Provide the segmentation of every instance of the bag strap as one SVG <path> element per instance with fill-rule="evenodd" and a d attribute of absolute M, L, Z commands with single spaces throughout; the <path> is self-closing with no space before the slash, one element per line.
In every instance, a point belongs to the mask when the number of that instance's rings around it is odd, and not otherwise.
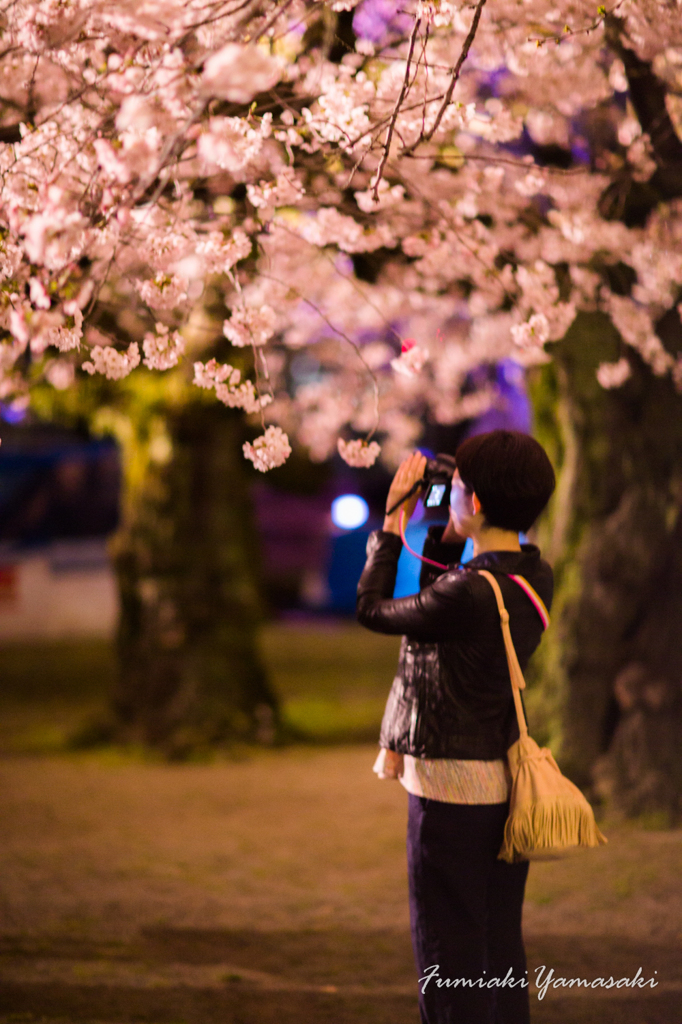
<path fill-rule="evenodd" d="M 550 623 L 550 618 L 548 610 L 539 595 L 527 580 L 523 576 L 512 574 L 507 574 L 509 578 L 519 585 L 529 598 L 535 607 L 540 617 L 543 624 L 543 629 L 547 629 Z"/>
<path fill-rule="evenodd" d="M 484 576 L 489 582 L 494 592 L 500 617 L 515 706 L 520 735 L 522 738 L 528 735 L 528 729 L 522 704 L 520 692 L 526 685 L 514 646 L 509 625 L 509 614 L 505 606 L 500 587 L 493 574 L 485 570 L 477 570 L 479 575 Z"/>

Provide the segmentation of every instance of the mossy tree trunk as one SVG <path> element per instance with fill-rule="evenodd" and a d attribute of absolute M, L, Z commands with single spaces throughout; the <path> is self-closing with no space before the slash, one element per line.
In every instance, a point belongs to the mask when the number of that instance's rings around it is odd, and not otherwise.
<path fill-rule="evenodd" d="M 243 428 L 240 415 L 217 405 L 197 402 L 169 411 L 146 438 L 146 455 L 137 459 L 134 443 L 123 447 L 128 465 L 128 492 L 124 523 L 113 546 L 121 603 L 118 643 L 120 674 L 113 704 L 118 736 L 160 748 L 169 756 L 181 757 L 204 748 L 241 739 L 272 742 L 278 733 L 277 701 L 267 682 L 257 651 L 257 628 L 261 616 L 254 521 L 245 478 L 241 447 Z"/>
<path fill-rule="evenodd" d="M 682 818 L 682 472 L 682 401 L 669 376 L 658 377 L 631 351 L 632 376 L 620 389 L 602 390 L 594 375 L 599 364 L 622 355 L 618 335 L 606 316 L 582 314 L 562 341 L 553 347 L 554 363 L 537 372 L 532 385 L 538 436 L 547 443 L 560 470 L 558 488 L 549 513 L 539 527 L 540 541 L 555 565 L 557 585 L 553 629 L 536 671 L 538 682 L 530 694 L 530 708 L 546 737 L 560 740 L 561 761 L 571 777 L 594 794 L 608 794 L 616 807 L 629 815 L 652 814 L 674 822 Z M 658 329 L 670 351 L 679 346 L 679 322 L 674 315 Z"/>
<path fill-rule="evenodd" d="M 538 435 L 550 445 L 560 470 L 558 490 L 549 513 L 539 527 L 540 540 L 555 565 L 557 586 L 553 626 L 535 669 L 536 685 L 529 691 L 529 707 L 546 739 L 555 738 L 565 768 L 582 786 L 611 797 L 614 805 L 629 815 L 650 814 L 674 822 L 682 819 L 682 589 L 682 399 L 669 376 L 656 377 L 633 350 L 624 345 L 606 315 L 581 314 L 563 340 L 552 347 L 554 362 L 537 373 L 532 387 Z M 603 217 L 620 219 L 631 226 L 644 225 L 651 211 L 682 196 L 682 145 L 666 106 L 667 84 L 657 78 L 653 67 L 630 49 L 620 18 L 610 14 L 606 20 L 606 42 L 622 61 L 628 82 L 630 104 L 651 144 L 656 171 L 647 183 L 637 182 L 627 170 L 617 173 L 598 201 Z M 594 376 L 601 361 L 611 362 L 626 354 L 633 373 L 621 388 L 605 391 Z M 672 308 L 655 328 L 670 354 L 679 355 L 682 344 L 679 314 Z M 598 268 L 616 294 L 628 294 L 637 274 L 625 264 Z M 600 138 L 597 121 L 589 136 L 594 159 L 608 165 L 610 141 Z"/>

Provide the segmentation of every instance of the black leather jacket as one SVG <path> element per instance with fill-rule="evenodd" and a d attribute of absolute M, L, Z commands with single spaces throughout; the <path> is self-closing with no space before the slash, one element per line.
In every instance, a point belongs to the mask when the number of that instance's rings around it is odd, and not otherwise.
<path fill-rule="evenodd" d="M 422 758 L 448 758 L 488 760 L 504 757 L 509 746 L 519 737 L 497 605 L 490 583 L 474 571 L 481 567 L 496 574 L 508 610 L 513 641 L 523 670 L 542 637 L 543 627 L 538 612 L 521 587 L 505 575 L 511 573 L 524 576 L 550 608 L 553 590 L 553 571 L 534 544 L 523 544 L 521 552 L 487 552 L 460 566 L 463 544 L 443 544 L 440 540 L 444 527 L 430 527 L 422 554 L 450 567 L 446 572 L 423 564 L 420 593 L 401 599 L 392 599 L 402 541 L 396 534 L 375 530 L 368 539 L 366 564 L 358 584 L 357 619 L 366 627 L 377 632 L 403 635 L 398 668 L 389 696 L 380 733 L 380 746 Z"/>

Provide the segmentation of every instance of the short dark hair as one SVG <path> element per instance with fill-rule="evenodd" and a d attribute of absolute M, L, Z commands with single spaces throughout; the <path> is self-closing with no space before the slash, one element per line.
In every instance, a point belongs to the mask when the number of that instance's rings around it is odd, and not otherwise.
<path fill-rule="evenodd" d="M 487 525 L 507 530 L 524 532 L 530 528 L 547 504 L 555 488 L 556 482 L 554 471 L 546 452 L 534 438 L 520 431 L 498 429 L 486 433 L 475 435 L 458 446 L 455 456 L 460 477 L 468 490 L 475 492 L 480 501 Z"/>

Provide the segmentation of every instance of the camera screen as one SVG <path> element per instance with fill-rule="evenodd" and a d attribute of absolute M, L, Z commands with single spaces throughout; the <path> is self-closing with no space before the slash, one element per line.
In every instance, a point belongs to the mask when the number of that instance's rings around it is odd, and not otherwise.
<path fill-rule="evenodd" d="M 441 504 L 446 488 L 446 484 L 433 484 L 427 497 L 426 503 L 426 507 L 436 507 Z"/>

